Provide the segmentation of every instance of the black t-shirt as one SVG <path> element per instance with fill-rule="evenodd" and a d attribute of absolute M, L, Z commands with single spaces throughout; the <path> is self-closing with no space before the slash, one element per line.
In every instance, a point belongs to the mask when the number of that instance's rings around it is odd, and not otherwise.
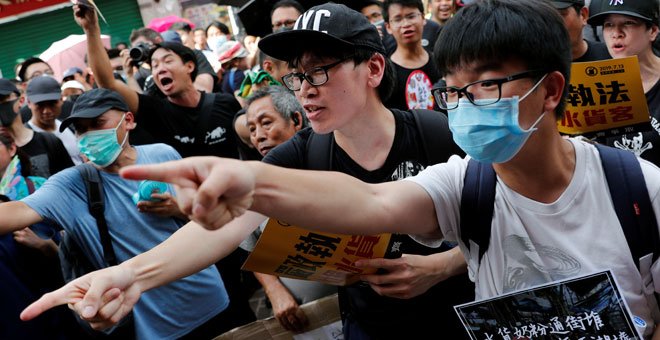
<path fill-rule="evenodd" d="M 74 165 L 67 151 L 59 138 L 50 133 L 35 131 L 32 139 L 20 149 L 28 155 L 31 165 L 31 175 L 47 178 L 62 170 Z"/>
<path fill-rule="evenodd" d="M 412 69 L 406 68 L 393 62 L 395 73 L 395 85 L 392 94 L 385 104 L 386 107 L 406 110 L 419 108 L 426 109 L 433 109 L 434 105 L 434 100 L 431 91 L 433 84 L 437 82 L 441 77 L 432 54 L 429 54 L 429 60 L 425 65 L 418 69 Z"/>
<path fill-rule="evenodd" d="M 381 296 L 376 293 L 366 284 L 357 284 L 339 289 L 342 316 L 356 321 L 367 332 L 376 339 L 391 338 L 413 339 L 427 337 L 431 334 L 442 334 L 442 338 L 453 339 L 465 338 L 465 332 L 451 306 L 470 301 L 474 298 L 474 286 L 464 274 L 436 285 L 420 296 L 406 300 Z M 427 166 L 427 162 L 422 142 L 411 112 L 393 109 L 396 125 L 394 141 L 389 154 L 383 166 L 373 171 L 365 170 L 332 140 L 330 170 L 342 172 L 369 183 L 379 183 L 395 180 L 414 175 Z M 267 163 L 290 168 L 308 169 L 307 158 L 307 142 L 313 131 L 309 127 L 296 134 L 293 138 L 270 151 L 263 160 Z M 426 254 L 438 253 L 440 249 L 428 248 L 419 244 L 406 235 L 394 235 L 401 244 L 401 252 L 412 254 Z M 446 148 L 437 151 L 447 153 L 447 158 L 454 147 L 447 142 Z M 396 257 L 402 255 L 395 253 L 387 257 Z"/>
<path fill-rule="evenodd" d="M 431 20 L 427 20 L 423 28 L 422 39 L 422 45 L 428 53 L 433 53 L 435 43 L 437 39 L 442 28 L 439 24 Z M 386 51 L 387 56 L 391 56 L 397 48 L 397 44 L 393 36 L 387 32 L 385 27 L 385 23 L 381 24 L 381 29 L 383 33 L 382 41 Z"/>
<path fill-rule="evenodd" d="M 630 151 L 643 158 L 653 163 L 657 166 L 660 166 L 660 79 L 646 94 L 647 104 L 651 115 L 650 128 L 648 131 L 635 133 L 609 138 L 606 140 L 606 144 L 617 148 Z"/>
<path fill-rule="evenodd" d="M 611 59 L 609 52 L 606 45 L 604 43 L 585 40 L 588 46 L 587 50 L 584 55 L 576 59 L 572 62 L 584 62 L 604 60 Z"/>
<path fill-rule="evenodd" d="M 206 155 L 234 158 L 238 158 L 237 145 L 237 139 L 232 125 L 234 114 L 242 108 L 234 97 L 226 94 L 213 94 L 201 93 L 200 101 L 196 107 L 185 107 L 174 104 L 168 100 L 140 94 L 138 112 L 136 116 L 136 122 L 152 135 L 156 141 L 171 145 L 184 157 Z M 213 103 L 209 110 L 204 108 L 205 96 L 214 96 Z"/>

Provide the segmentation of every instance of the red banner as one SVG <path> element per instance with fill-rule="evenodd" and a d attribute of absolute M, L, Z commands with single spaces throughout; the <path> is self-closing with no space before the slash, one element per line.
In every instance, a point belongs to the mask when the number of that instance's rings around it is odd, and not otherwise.
<path fill-rule="evenodd" d="M 0 18 L 8 17 L 35 10 L 59 4 L 69 2 L 68 0 L 0 0 Z"/>

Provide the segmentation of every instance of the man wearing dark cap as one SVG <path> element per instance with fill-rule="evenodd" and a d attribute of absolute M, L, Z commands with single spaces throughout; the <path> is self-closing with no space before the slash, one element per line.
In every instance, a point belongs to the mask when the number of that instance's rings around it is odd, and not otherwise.
<path fill-rule="evenodd" d="M 613 137 L 606 140 L 608 145 L 633 152 L 638 156 L 660 166 L 660 57 L 654 53 L 652 44 L 660 35 L 660 0 L 641 0 L 620 2 L 602 1 L 592 3 L 592 7 L 595 11 L 588 20 L 589 24 L 603 27 L 603 36 L 608 49 L 613 58 L 621 58 L 635 56 L 639 62 L 641 80 L 651 118 L 649 127 L 647 131 Z"/>
<path fill-rule="evenodd" d="M 127 141 L 129 133 L 135 126 L 134 118 L 119 93 L 104 89 L 95 89 L 82 94 L 76 102 L 72 115 L 61 123 L 60 130 L 71 124 L 76 127 L 78 142 L 83 153 L 99 171 L 104 191 L 105 216 L 118 262 L 124 261 L 151 248 L 164 240 L 184 224 L 172 195 L 158 195 L 163 201 L 136 208 L 131 196 L 138 191 L 139 182 L 121 179 L 116 173 L 126 165 L 158 163 L 181 158 L 173 148 L 163 144 L 156 144 L 132 147 Z M 228 297 L 217 269 L 211 266 L 191 276 L 154 290 L 149 294 L 145 294 L 136 305 L 133 315 L 137 339 L 152 339 L 177 338 L 188 335 L 193 338 L 210 338 L 231 328 L 220 316 L 229 303 Z M 4 234 L 44 220 L 54 221 L 78 242 L 82 242 L 85 255 L 99 268 L 104 261 L 102 247 L 95 220 L 89 213 L 85 185 L 78 170 L 70 168 L 52 177 L 28 199 L 0 205 L 0 233 Z"/>
<path fill-rule="evenodd" d="M 18 112 L 20 101 L 19 97 L 20 93 L 11 81 L 0 77 L 0 118 L 1 128 L 7 130 L 13 137 L 16 143 L 29 157 L 32 169 L 31 173 L 36 176 L 47 178 L 56 173 L 64 169 L 74 165 L 68 153 L 61 140 L 51 133 L 41 132 L 37 132 L 25 126 L 21 116 Z"/>
<path fill-rule="evenodd" d="M 584 0 L 560 0 L 551 2 L 561 16 L 569 33 L 571 43 L 571 47 L 573 62 L 585 62 L 609 59 L 611 58 L 604 43 L 591 41 L 583 39 L 583 30 L 587 23 L 589 16 L 589 8 L 585 6 Z"/>
<path fill-rule="evenodd" d="M 69 129 L 60 129 L 61 122 L 59 119 L 63 104 L 60 85 L 53 77 L 47 76 L 40 76 L 30 81 L 26 91 L 28 106 L 32 112 L 32 118 L 27 123 L 28 127 L 38 132 L 47 132 L 55 134 L 61 140 L 74 164 L 81 164 L 82 160 L 73 132 Z"/>

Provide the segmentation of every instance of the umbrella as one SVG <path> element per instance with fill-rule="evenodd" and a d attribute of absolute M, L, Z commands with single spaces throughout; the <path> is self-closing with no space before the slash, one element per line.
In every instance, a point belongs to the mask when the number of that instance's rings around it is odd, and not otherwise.
<path fill-rule="evenodd" d="M 50 47 L 42 53 L 39 57 L 50 65 L 54 72 L 56 79 L 61 82 L 63 72 L 69 68 L 74 67 L 78 67 L 82 69 L 86 68 L 85 58 L 87 51 L 86 35 L 69 35 L 69 36 L 61 40 L 52 43 Z M 101 38 L 105 47 L 110 49 L 110 36 L 102 35 Z"/>
<path fill-rule="evenodd" d="M 184 22 L 190 25 L 194 30 L 195 26 L 190 20 L 174 15 L 164 17 L 152 19 L 147 26 L 147 27 L 152 29 L 158 32 L 163 32 L 168 30 L 173 23 L 180 22 Z"/>

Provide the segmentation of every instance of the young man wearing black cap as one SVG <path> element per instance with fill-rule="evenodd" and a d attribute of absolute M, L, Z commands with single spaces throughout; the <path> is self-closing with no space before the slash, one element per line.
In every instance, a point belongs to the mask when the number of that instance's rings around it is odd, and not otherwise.
<path fill-rule="evenodd" d="M 163 144 L 156 144 L 132 147 L 128 142 L 128 136 L 135 125 L 133 115 L 119 93 L 104 89 L 94 89 L 82 94 L 76 102 L 72 116 L 62 122 L 60 129 L 66 129 L 69 124 L 75 125 L 80 149 L 99 171 L 104 192 L 105 216 L 118 262 L 126 260 L 162 242 L 185 223 L 171 194 L 159 195 L 161 202 L 142 202 L 136 207 L 131 197 L 138 191 L 139 182 L 124 180 L 116 175 L 121 167 L 136 164 L 152 164 L 181 158 L 173 148 Z M 195 338 L 209 338 L 235 327 L 221 318 L 222 312 L 228 305 L 229 300 L 217 269 L 213 265 L 192 276 L 163 287 L 149 295 L 142 296 L 133 314 L 137 339 L 178 338 L 184 336 Z M 96 266 L 102 267 L 104 257 L 95 219 L 89 213 L 85 184 L 76 168 L 72 168 L 61 172 L 49 179 L 38 191 L 25 200 L 0 204 L 0 233 L 4 234 L 44 220 L 55 221 L 80 244 L 86 255 Z"/>
<path fill-rule="evenodd" d="M 412 112 L 385 108 L 383 101 L 390 95 L 393 78 L 392 66 L 388 63 L 378 31 L 363 15 L 342 5 L 329 3 L 311 8 L 298 19 L 292 30 L 273 34 L 261 40 L 259 48 L 278 59 L 288 61 L 295 71 L 283 77 L 284 84 L 294 92 L 306 113 L 312 128 L 300 132 L 290 140 L 269 151 L 263 162 L 294 168 L 339 171 L 372 183 L 391 181 L 412 175 L 432 162 L 424 151 L 426 147 L 432 147 L 437 160 L 446 160 L 450 155 L 461 152 L 451 140 L 446 124 L 446 117 L 438 112 L 427 116 L 439 125 L 437 145 L 425 146 Z M 422 246 L 406 235 L 395 235 L 396 243 L 401 247 L 390 252 L 396 259 L 374 259 L 361 262 L 362 268 L 380 268 L 379 274 L 362 276 L 363 283 L 340 288 L 340 303 L 344 327 L 344 336 L 348 339 L 381 338 L 425 338 L 442 324 L 444 335 L 452 339 L 462 339 L 465 335 L 452 306 L 472 299 L 473 290 L 466 274 L 451 279 L 454 274 L 465 273 L 465 264 L 459 250 L 446 244 L 436 248 Z M 211 263 L 234 249 L 242 239 L 264 220 L 264 216 L 250 212 L 230 224 L 228 236 L 225 228 L 212 233 L 201 233 L 195 224 L 187 225 L 173 237 L 174 246 L 166 246 L 165 250 L 179 248 L 178 241 L 189 242 L 193 239 L 200 251 L 161 254 L 155 267 L 173 266 L 163 270 L 170 273 L 197 269 L 197 261 Z M 318 154 L 320 159 L 329 160 L 325 165 L 309 160 L 311 154 Z M 299 214 L 322 214 L 321 210 L 303 211 Z M 309 141 L 324 141 L 321 146 L 311 147 Z M 150 289 L 150 282 L 139 289 Z M 133 264 L 140 267 L 141 257 Z M 147 257 L 146 262 L 155 259 Z"/>
<path fill-rule="evenodd" d="M 20 101 L 19 97 L 20 93 L 13 83 L 6 79 L 0 77 L 0 129 L 6 129 L 12 135 L 17 145 L 29 156 L 32 169 L 31 173 L 36 176 L 47 178 L 60 171 L 74 165 L 68 153 L 61 140 L 51 133 L 41 132 L 37 132 L 25 126 L 21 116 L 18 112 Z"/>
<path fill-rule="evenodd" d="M 660 166 L 660 57 L 654 54 L 652 43 L 660 36 L 659 22 L 660 16 L 660 2 L 656 0 L 642 0 L 638 1 L 626 1 L 621 3 L 602 1 L 591 6 L 597 10 L 588 20 L 589 24 L 603 27 L 603 35 L 610 54 L 615 58 L 634 56 L 638 57 L 643 88 L 646 98 L 651 120 L 648 131 L 614 137 L 606 140 L 608 145 L 633 152 L 637 155 Z"/>
<path fill-rule="evenodd" d="M 589 17 L 589 8 L 585 6 L 584 0 L 561 0 L 557 1 L 550 1 L 562 17 L 570 37 L 573 62 L 583 62 L 609 59 L 611 58 L 604 43 L 583 39 L 583 30 Z"/>
<path fill-rule="evenodd" d="M 111 89 L 121 94 L 131 111 L 135 113 L 136 123 L 152 135 L 156 141 L 165 143 L 172 146 L 184 157 L 196 155 L 213 155 L 234 158 L 238 158 L 237 141 L 232 125 L 234 114 L 240 110 L 240 106 L 233 96 L 224 94 L 213 94 L 198 91 L 193 84 L 198 71 L 195 55 L 192 50 L 178 43 L 161 43 L 151 50 L 149 56 L 154 82 L 167 99 L 159 98 L 138 93 L 121 81 L 115 79 L 106 53 L 100 38 L 100 29 L 95 11 L 86 11 L 83 18 L 78 16 L 81 12 L 78 6 L 74 6 L 74 15 L 77 22 L 84 30 L 87 37 L 89 62 L 99 87 Z"/>
<path fill-rule="evenodd" d="M 82 164 L 82 159 L 73 132 L 69 129 L 60 129 L 61 121 L 58 119 L 61 114 L 63 103 L 60 85 L 55 79 L 49 76 L 40 76 L 30 81 L 26 91 L 28 106 L 32 112 L 32 118 L 27 123 L 28 127 L 38 132 L 47 132 L 55 134 L 61 140 L 74 164 Z"/>

